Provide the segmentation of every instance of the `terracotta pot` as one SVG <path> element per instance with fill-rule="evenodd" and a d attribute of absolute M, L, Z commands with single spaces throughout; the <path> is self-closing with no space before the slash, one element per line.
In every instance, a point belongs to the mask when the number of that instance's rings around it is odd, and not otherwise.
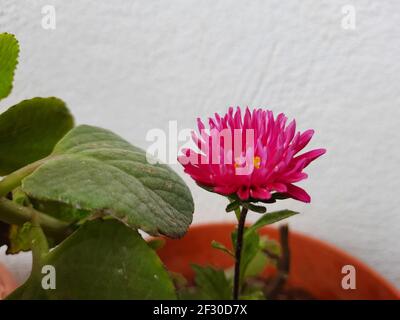
<path fill-rule="evenodd" d="M 289 241 L 291 253 L 291 270 L 288 282 L 289 287 L 301 288 L 309 292 L 317 299 L 366 299 L 370 300 L 381 299 L 400 299 L 400 292 L 374 271 L 363 263 L 342 251 L 328 244 L 301 234 L 291 231 Z M 222 268 L 232 267 L 233 263 L 231 258 L 218 250 L 211 248 L 210 242 L 215 239 L 230 248 L 230 233 L 234 228 L 234 224 L 222 224 L 194 225 L 184 238 L 179 240 L 166 239 L 166 245 L 157 252 L 169 270 L 181 273 L 190 280 L 194 277 L 190 264 L 211 265 Z M 341 271 L 344 265 L 351 265 L 355 267 L 356 273 L 356 289 L 343 289 L 341 285 L 344 275 Z M 264 228 L 260 232 L 277 240 L 278 232 L 273 228 Z M 265 270 L 265 276 L 270 275 L 275 271 L 271 270 Z"/>
<path fill-rule="evenodd" d="M 10 293 L 15 289 L 17 288 L 17 283 L 9 271 L 1 264 L 0 265 L 0 300 L 7 296 Z"/>

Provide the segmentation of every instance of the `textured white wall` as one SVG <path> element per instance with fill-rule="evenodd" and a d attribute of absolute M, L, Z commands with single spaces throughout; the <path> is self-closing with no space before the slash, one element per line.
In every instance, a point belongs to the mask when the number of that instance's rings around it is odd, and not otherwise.
<path fill-rule="evenodd" d="M 20 41 L 22 49 L 13 95 L 1 103 L 1 110 L 25 97 L 56 95 L 64 99 L 76 116 L 77 122 L 102 126 L 113 130 L 135 144 L 146 147 L 145 134 L 152 128 L 168 129 L 168 120 L 177 120 L 180 128 L 194 127 L 196 116 L 206 117 L 216 111 L 223 112 L 230 105 L 267 107 L 296 118 L 301 129 L 316 128 L 316 134 L 311 147 L 327 147 L 328 153 L 309 168 L 310 179 L 302 184 L 313 196 L 310 206 L 290 201 L 274 206 L 300 210 L 302 214 L 290 220 L 292 228 L 329 241 L 367 262 L 400 287 L 400 247 L 398 243 L 400 227 L 399 130 L 400 108 L 400 35 L 399 31 L 400 1 L 356 1 L 278 1 L 188 1 L 102 1 L 0 0 L 0 30 L 15 33 Z M 220 197 L 201 190 L 185 177 L 193 191 L 196 205 L 195 222 L 233 219 L 224 212 L 224 202 Z M 44 30 L 41 26 L 41 7 L 47 4 L 55 5 L 57 17 L 57 30 Z M 357 21 L 356 30 L 345 30 L 341 27 L 342 5 L 355 5 Z M 16 260 L 7 260 L 10 265 Z"/>

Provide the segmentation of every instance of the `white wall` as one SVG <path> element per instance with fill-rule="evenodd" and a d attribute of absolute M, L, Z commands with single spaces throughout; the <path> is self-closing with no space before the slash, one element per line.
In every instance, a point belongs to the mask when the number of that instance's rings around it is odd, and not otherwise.
<path fill-rule="evenodd" d="M 267 107 L 296 118 L 301 129 L 316 128 L 316 134 L 311 147 L 327 147 L 328 153 L 309 168 L 310 179 L 302 184 L 313 196 L 310 206 L 288 201 L 275 207 L 287 207 L 304 213 L 290 220 L 292 228 L 331 242 L 367 262 L 400 287 L 400 248 L 398 244 L 400 227 L 399 130 L 400 108 L 400 2 L 371 0 L 337 1 L 265 1 L 182 1 L 107 1 L 1 0 L 0 15 L 0 30 L 15 33 L 20 41 L 22 49 L 13 95 L 1 103 L 1 110 L 25 97 L 56 95 L 64 99 L 76 116 L 77 122 L 102 126 L 113 130 L 135 144 L 146 147 L 145 134 L 152 128 L 168 129 L 168 120 L 177 120 L 180 128 L 193 127 L 197 116 L 205 117 L 215 111 L 222 112 L 230 105 Z M 233 218 L 224 212 L 224 202 L 220 197 L 201 190 L 185 177 L 193 191 L 196 205 L 195 222 L 227 220 Z M 55 5 L 57 16 L 57 30 L 44 30 L 41 26 L 41 7 L 47 4 Z M 353 4 L 356 10 L 356 30 L 346 30 L 341 27 L 342 5 Z"/>

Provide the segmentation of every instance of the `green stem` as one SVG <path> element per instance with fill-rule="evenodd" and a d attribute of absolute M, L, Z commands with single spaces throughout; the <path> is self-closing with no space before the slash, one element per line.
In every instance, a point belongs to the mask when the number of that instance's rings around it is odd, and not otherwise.
<path fill-rule="evenodd" d="M 33 263 L 32 266 L 32 272 L 40 272 L 40 268 L 42 267 L 44 256 L 49 252 L 49 248 L 48 244 L 47 239 L 41 227 L 39 222 L 40 218 L 38 213 L 34 213 L 32 217 L 32 227 L 30 233 Z"/>
<path fill-rule="evenodd" d="M 13 172 L 7 176 L 3 178 L 0 182 L 0 197 L 4 197 L 5 196 L 11 191 L 20 185 L 23 178 L 24 178 L 30 174 L 35 170 L 47 160 L 47 158 L 46 158 L 39 160 L 19 169 Z"/>
<path fill-rule="evenodd" d="M 5 198 L 0 198 L 0 220 L 9 224 L 14 224 L 21 225 L 26 222 L 31 221 L 35 214 L 36 216 L 37 222 L 43 229 L 46 233 L 53 236 L 57 238 L 63 238 L 72 232 L 68 223 L 59 220 L 34 209 L 29 207 L 25 207 L 17 204 L 16 203 Z"/>
<path fill-rule="evenodd" d="M 247 208 L 243 207 L 242 208 L 239 218 L 237 237 L 236 243 L 235 258 L 234 281 L 233 296 L 233 300 L 238 300 L 240 291 L 240 272 L 241 256 L 243 243 L 243 239 L 245 223 L 246 218 L 248 210 Z"/>

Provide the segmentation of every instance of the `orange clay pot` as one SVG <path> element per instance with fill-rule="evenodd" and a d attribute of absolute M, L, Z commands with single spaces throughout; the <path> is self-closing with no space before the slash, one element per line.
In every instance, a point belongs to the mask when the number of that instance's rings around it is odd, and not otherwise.
<path fill-rule="evenodd" d="M 370 300 L 387 299 L 400 299 L 400 292 L 391 285 L 378 274 L 363 263 L 344 252 L 326 243 L 292 231 L 289 236 L 289 241 L 291 253 L 291 269 L 288 281 L 288 287 L 301 288 L 308 292 L 318 299 L 366 299 Z M 218 250 L 212 248 L 210 244 L 213 239 L 230 247 L 230 233 L 234 228 L 234 224 L 222 223 L 193 226 L 184 238 L 179 240 L 166 239 L 166 245 L 157 252 L 169 270 L 181 273 L 189 280 L 193 280 L 193 272 L 189 264 L 211 265 L 222 268 L 230 268 L 233 264 L 232 258 Z M 344 290 L 341 285 L 342 280 L 345 275 L 341 272 L 343 265 L 353 265 L 356 270 L 356 289 Z M 267 235 L 271 238 L 278 239 L 278 230 L 270 227 L 261 230 L 261 234 Z M 267 269 L 264 276 L 272 275 L 275 271 Z"/>
<path fill-rule="evenodd" d="M 10 272 L 1 264 L 0 265 L 0 300 L 4 298 L 15 289 L 17 288 L 17 284 Z"/>

